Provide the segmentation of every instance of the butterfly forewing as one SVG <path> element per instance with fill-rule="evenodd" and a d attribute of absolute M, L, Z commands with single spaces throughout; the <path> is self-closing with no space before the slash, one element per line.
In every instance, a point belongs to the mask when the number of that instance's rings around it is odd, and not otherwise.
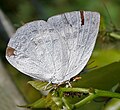
<path fill-rule="evenodd" d="M 76 49 L 73 51 L 77 54 L 74 54 L 74 56 L 76 59 L 71 61 L 69 68 L 69 70 L 67 74 L 66 78 L 73 77 L 73 75 L 78 75 L 74 73 L 79 73 L 85 66 L 89 59 L 91 55 L 96 41 L 97 35 L 99 28 L 99 21 L 100 23 L 99 19 L 100 21 L 99 15 L 98 13 L 90 12 L 84 12 L 84 25 L 82 25 L 82 30 L 81 35 L 78 36 L 78 39 Z"/>
<path fill-rule="evenodd" d="M 64 45 L 62 46 L 67 47 L 63 49 L 67 50 L 67 53 L 68 57 L 66 56 L 62 56 L 66 58 L 65 60 L 67 61 L 67 65 L 65 65 L 61 68 L 65 68 L 65 70 L 63 74 L 62 72 L 63 77 L 62 81 L 64 81 L 68 80 L 79 73 L 85 66 L 89 59 L 92 53 L 95 43 L 97 36 L 97 35 L 99 28 L 100 17 L 98 13 L 94 12 L 84 11 L 80 12 L 78 11 L 74 11 L 76 12 L 65 13 L 60 15 L 54 16 L 48 19 L 48 23 L 50 23 L 52 27 L 56 29 L 57 33 L 61 36 L 61 42 L 64 42 Z M 55 75 L 57 80 L 59 80 L 59 74 L 62 74 L 60 73 Z"/>

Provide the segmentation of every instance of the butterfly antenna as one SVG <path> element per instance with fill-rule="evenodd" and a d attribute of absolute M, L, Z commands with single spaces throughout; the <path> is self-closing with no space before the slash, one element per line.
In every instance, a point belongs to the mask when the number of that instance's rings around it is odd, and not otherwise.
<path fill-rule="evenodd" d="M 94 60 L 90 62 L 87 64 L 87 66 L 92 64 L 96 61 Z"/>
<path fill-rule="evenodd" d="M 110 19 L 110 21 L 114 30 L 116 30 L 117 29 L 115 23 L 114 25 L 113 20 L 110 14 L 108 9 L 104 0 L 102 0 L 102 2 L 107 12 Z"/>
<path fill-rule="evenodd" d="M 87 71 L 92 70 L 98 67 L 97 65 L 93 67 L 87 69 Z"/>
<path fill-rule="evenodd" d="M 88 68 L 80 73 L 81 74 L 83 74 L 94 69 L 98 67 L 97 65 L 95 66 L 94 66 L 90 68 Z"/>

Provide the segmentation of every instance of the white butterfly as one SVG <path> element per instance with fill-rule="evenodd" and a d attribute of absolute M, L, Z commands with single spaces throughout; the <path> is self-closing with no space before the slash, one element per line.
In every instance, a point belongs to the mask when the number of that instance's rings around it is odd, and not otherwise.
<path fill-rule="evenodd" d="M 51 17 L 47 20 L 47 22 L 42 20 L 34 21 L 26 24 L 18 29 L 14 35 L 10 40 L 8 44 L 8 46 L 6 50 L 6 57 L 7 59 L 10 63 L 12 65 L 20 71 L 25 74 L 34 78 L 44 81 L 46 81 L 54 83 L 61 83 L 70 79 L 80 73 L 87 63 L 92 53 L 96 40 L 99 28 L 100 18 L 100 17 L 99 13 L 95 12 L 85 11 L 72 11 L 74 12 L 70 12 L 58 15 Z"/>

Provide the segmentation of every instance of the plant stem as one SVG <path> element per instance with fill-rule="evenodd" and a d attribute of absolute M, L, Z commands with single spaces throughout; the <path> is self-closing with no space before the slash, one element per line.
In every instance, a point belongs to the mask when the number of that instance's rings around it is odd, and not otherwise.
<path fill-rule="evenodd" d="M 102 90 L 94 89 L 89 88 L 91 89 L 81 88 L 60 88 L 60 93 L 61 91 L 60 96 L 60 98 L 61 96 L 67 108 L 71 108 L 69 110 L 72 108 L 70 107 L 74 108 L 72 107 L 77 108 L 78 108 L 83 105 L 86 104 L 86 103 L 91 101 L 97 97 L 107 97 L 116 98 L 120 98 L 120 94 L 118 93 L 106 91 Z M 88 93 L 88 96 L 82 100 L 71 106 L 70 105 L 67 101 L 67 99 L 66 101 L 63 97 L 63 93 L 66 92 L 77 92 L 84 93 Z"/>
<path fill-rule="evenodd" d="M 116 98 L 120 98 L 120 93 L 111 92 L 102 90 L 95 89 L 96 97 L 101 97 L 99 96 L 103 97 L 107 97 Z"/>
<path fill-rule="evenodd" d="M 60 88 L 60 97 L 62 97 L 64 92 L 78 92 L 85 93 L 89 93 L 89 89 L 83 88 Z"/>
<path fill-rule="evenodd" d="M 75 104 L 74 103 L 74 108 L 78 108 L 83 105 L 92 100 L 97 97 L 95 96 L 97 95 L 91 94 L 85 98 L 84 99 L 80 101 Z"/>
<path fill-rule="evenodd" d="M 73 107 L 72 106 L 64 97 L 62 97 L 62 101 L 63 101 L 67 109 L 68 110 L 72 110 Z"/>

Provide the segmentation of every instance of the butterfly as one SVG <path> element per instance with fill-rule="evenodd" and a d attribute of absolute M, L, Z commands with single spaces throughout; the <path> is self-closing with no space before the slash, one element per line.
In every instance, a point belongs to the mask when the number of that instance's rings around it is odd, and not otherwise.
<path fill-rule="evenodd" d="M 43 81 L 51 82 L 56 84 L 64 82 L 69 80 L 81 72 L 86 65 L 92 53 L 96 40 L 99 29 L 100 18 L 100 14 L 98 12 L 84 11 L 74 11 L 72 12 L 68 12 L 50 17 L 47 21 L 42 20 L 38 20 L 30 22 L 17 29 L 16 33 L 12 36 L 8 44 L 6 51 L 6 58 L 9 62 L 12 65 L 17 69 L 23 73 L 27 75 L 40 80 Z"/>

